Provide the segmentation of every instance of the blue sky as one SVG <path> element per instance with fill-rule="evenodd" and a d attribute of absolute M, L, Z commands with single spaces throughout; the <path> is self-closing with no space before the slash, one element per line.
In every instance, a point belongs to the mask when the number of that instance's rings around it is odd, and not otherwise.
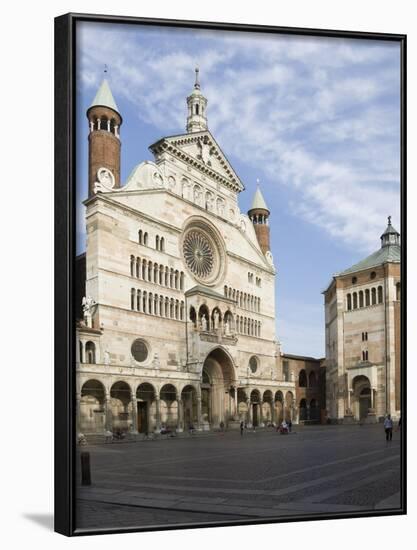
<path fill-rule="evenodd" d="M 350 266 L 377 249 L 389 214 L 395 227 L 400 227 L 400 47 L 393 42 L 164 28 L 117 24 L 78 23 L 77 60 L 77 182 L 77 253 L 85 247 L 84 214 L 81 202 L 87 195 L 88 124 L 85 114 L 103 77 L 103 66 L 108 65 L 107 77 L 122 117 L 122 181 L 126 180 L 133 167 L 143 160 L 152 158 L 147 146 L 163 136 L 185 132 L 186 98 L 193 86 L 195 66 L 199 66 L 202 90 L 208 101 L 207 113 L 209 128 L 247 188 L 238 198 L 242 212 L 248 210 L 259 177 L 262 191 L 271 211 L 270 219 L 272 252 L 277 269 L 276 286 L 277 335 L 285 353 L 324 356 L 324 313 L 322 292 L 327 286 L 333 274 Z"/>

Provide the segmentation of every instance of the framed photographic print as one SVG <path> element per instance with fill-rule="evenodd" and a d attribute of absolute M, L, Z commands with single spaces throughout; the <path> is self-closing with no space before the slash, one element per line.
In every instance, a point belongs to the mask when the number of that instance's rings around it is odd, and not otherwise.
<path fill-rule="evenodd" d="M 399 514 L 406 512 L 405 455 L 405 336 L 406 36 L 400 35 L 71 14 L 56 18 L 56 204 L 55 529 L 64 535 L 73 535 Z"/>

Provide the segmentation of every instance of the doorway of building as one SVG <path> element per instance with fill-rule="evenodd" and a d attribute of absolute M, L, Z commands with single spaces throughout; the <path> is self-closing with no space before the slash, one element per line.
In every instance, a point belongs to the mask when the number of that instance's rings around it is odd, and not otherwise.
<path fill-rule="evenodd" d="M 138 409 L 137 420 L 138 424 L 137 428 L 139 433 L 146 433 L 148 430 L 148 409 L 147 402 L 139 402 L 137 403 Z"/>
<path fill-rule="evenodd" d="M 359 411 L 360 421 L 368 416 L 368 412 L 371 407 L 371 392 L 370 388 L 364 388 L 361 392 L 359 396 Z"/>
<path fill-rule="evenodd" d="M 222 422 L 226 427 L 231 415 L 230 397 L 229 393 L 231 385 L 235 382 L 234 366 L 231 357 L 221 348 L 215 348 L 206 358 L 203 367 L 201 384 L 202 388 L 202 421 L 210 423 L 210 428 L 218 428 Z"/>

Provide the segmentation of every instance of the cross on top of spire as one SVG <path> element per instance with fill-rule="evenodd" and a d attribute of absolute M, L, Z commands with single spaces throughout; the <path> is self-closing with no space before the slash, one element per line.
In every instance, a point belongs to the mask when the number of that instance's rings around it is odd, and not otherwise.
<path fill-rule="evenodd" d="M 199 69 L 197 66 L 195 69 L 195 81 L 194 88 L 199 89 L 200 89 L 199 76 Z"/>

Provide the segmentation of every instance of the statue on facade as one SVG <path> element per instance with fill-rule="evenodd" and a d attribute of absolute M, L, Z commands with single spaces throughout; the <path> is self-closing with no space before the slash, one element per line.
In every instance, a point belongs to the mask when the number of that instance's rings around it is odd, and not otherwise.
<path fill-rule="evenodd" d="M 90 296 L 86 297 L 84 296 L 82 300 L 83 311 L 85 315 L 86 314 L 90 313 L 91 315 L 92 313 L 93 308 L 96 304 L 95 300 Z"/>
<path fill-rule="evenodd" d="M 107 350 L 105 351 L 104 352 L 104 357 L 103 355 L 104 364 L 106 365 L 110 365 L 110 354 Z"/>
<path fill-rule="evenodd" d="M 216 309 L 213 314 L 214 329 L 217 330 L 219 325 L 219 317 L 220 319 L 219 313 Z"/>
<path fill-rule="evenodd" d="M 207 331 L 208 326 L 207 321 L 207 319 L 205 315 L 203 315 L 201 319 L 201 328 L 203 331 Z"/>
<path fill-rule="evenodd" d="M 225 335 L 229 335 L 230 333 L 230 324 L 228 320 L 226 320 L 224 324 L 224 329 Z"/>
<path fill-rule="evenodd" d="M 152 363 L 152 367 L 157 370 L 160 368 L 160 362 L 158 353 L 155 353 L 153 359 Z"/>

